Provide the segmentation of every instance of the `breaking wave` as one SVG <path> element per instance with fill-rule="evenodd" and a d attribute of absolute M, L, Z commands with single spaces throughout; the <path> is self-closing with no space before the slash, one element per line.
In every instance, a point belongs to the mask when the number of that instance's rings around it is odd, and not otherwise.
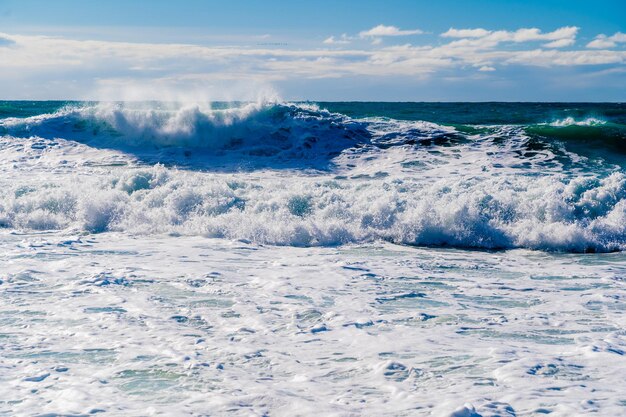
<path fill-rule="evenodd" d="M 333 169 L 312 175 L 290 171 L 293 175 L 269 171 L 216 174 L 156 164 L 131 164 L 95 175 L 88 171 L 58 174 L 40 182 L 21 180 L 0 190 L 0 227 L 16 230 L 71 230 L 88 233 L 114 231 L 141 234 L 165 233 L 241 239 L 263 244 L 306 246 L 369 242 L 379 240 L 412 245 L 437 245 L 489 249 L 514 248 L 583 252 L 626 250 L 626 178 L 620 165 L 605 163 L 610 154 L 626 152 L 623 125 L 592 118 L 572 119 L 526 125 L 470 126 L 447 126 L 424 121 L 406 121 L 382 117 L 353 118 L 311 105 L 283 103 L 251 103 L 232 106 L 97 103 L 65 107 L 55 112 L 23 118 L 6 118 L 0 121 L 5 147 L 36 140 L 46 140 L 58 147 L 57 137 L 98 149 L 105 148 L 135 154 L 172 149 L 204 155 L 223 155 L 236 161 L 264 159 L 297 161 L 295 166 L 305 166 L 304 160 L 333 161 Z M 44 152 L 32 145 L 18 151 L 38 157 Z"/>
<path fill-rule="evenodd" d="M 129 171 L 103 180 L 74 178 L 67 184 L 28 189 L 16 188 L 3 193 L 0 203 L 0 223 L 4 228 L 39 230 L 72 229 L 93 233 L 119 231 L 141 234 L 152 233 L 188 234 L 249 240 L 258 243 L 302 246 L 359 243 L 382 239 L 391 242 L 414 245 L 444 245 L 490 249 L 523 247 L 537 249 L 581 252 L 622 250 L 626 248 L 626 177 L 619 172 L 603 179 L 578 178 L 566 181 L 556 178 L 532 178 L 528 177 L 454 180 L 443 178 L 427 185 L 413 180 L 372 180 L 365 182 L 324 179 L 265 179 L 261 181 L 248 177 L 207 177 L 198 173 L 174 171 L 158 166 L 150 169 Z"/>
<path fill-rule="evenodd" d="M 315 157 L 326 154 L 336 155 L 339 151 L 353 146 L 373 143 L 382 146 L 439 140 L 454 135 L 455 129 L 427 122 L 401 122 L 383 118 L 355 119 L 322 109 L 315 105 L 283 103 L 243 103 L 237 106 L 214 107 L 196 104 L 185 106 L 163 103 L 121 103 L 99 104 L 67 106 L 54 113 L 22 118 L 7 118 L 0 121 L 0 134 L 22 137 L 34 136 L 50 139 L 60 138 L 73 140 L 93 146 L 137 152 L 168 148 L 186 148 L 205 151 L 239 151 L 255 156 Z"/>
<path fill-rule="evenodd" d="M 171 106 L 147 103 L 134 105 L 113 103 L 64 108 L 52 114 L 45 114 L 22 119 L 4 119 L 0 124 L 3 133 L 17 137 L 35 136 L 52 139 L 57 138 L 70 139 L 98 147 L 119 149 L 137 152 L 168 148 L 187 148 L 206 151 L 243 150 L 252 155 L 260 156 L 305 153 L 316 145 L 318 152 L 327 151 L 332 152 L 366 139 L 368 133 L 361 124 L 311 106 L 263 103 L 250 103 L 235 107 L 213 108 L 196 104 L 187 106 Z M 323 139 L 322 147 L 317 143 Z M 342 141 L 341 145 L 333 145 Z"/>

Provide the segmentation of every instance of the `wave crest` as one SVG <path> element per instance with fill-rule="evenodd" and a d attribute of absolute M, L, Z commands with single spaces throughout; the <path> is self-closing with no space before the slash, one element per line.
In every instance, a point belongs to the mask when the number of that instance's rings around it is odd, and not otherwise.
<path fill-rule="evenodd" d="M 572 117 L 566 117 L 566 118 L 549 123 L 550 126 L 558 127 L 575 126 L 598 126 L 605 125 L 607 122 L 603 120 L 592 117 L 589 117 L 582 120 L 577 120 Z"/>
<path fill-rule="evenodd" d="M 136 150 L 174 147 L 213 150 L 246 148 L 253 153 L 272 154 L 295 148 L 300 150 L 311 148 L 314 143 L 323 141 L 325 145 L 347 139 L 353 141 L 368 135 L 363 126 L 341 115 L 329 113 L 314 106 L 268 103 L 248 103 L 231 107 L 225 106 L 216 108 L 209 105 L 178 105 L 163 103 L 112 103 L 78 107 L 66 107 L 53 114 L 40 115 L 23 119 L 12 118 L 1 120 L 0 126 L 6 134 L 18 137 L 33 136 L 52 139 L 57 138 L 70 139 L 96 146 Z"/>
<path fill-rule="evenodd" d="M 301 246 L 332 245 L 380 240 L 413 245 L 444 245 L 487 249 L 524 248 L 581 252 L 626 250 L 626 175 L 615 173 L 603 179 L 579 178 L 568 181 L 552 177 L 538 178 L 527 177 L 471 179 L 461 182 L 444 178 L 430 184 L 419 183 L 409 178 L 392 180 L 346 181 L 303 177 L 296 181 L 280 178 L 265 178 L 261 181 L 247 175 L 213 177 L 191 172 L 175 171 L 158 166 L 151 169 L 135 170 L 112 176 L 105 180 L 84 180 L 77 177 L 68 183 L 34 189 L 14 189 L 6 191 L 0 200 L 0 222 L 4 227 L 29 230 L 75 229 L 91 232 L 118 231 L 138 234 L 155 233 L 185 234 L 248 240 L 258 243 Z"/>

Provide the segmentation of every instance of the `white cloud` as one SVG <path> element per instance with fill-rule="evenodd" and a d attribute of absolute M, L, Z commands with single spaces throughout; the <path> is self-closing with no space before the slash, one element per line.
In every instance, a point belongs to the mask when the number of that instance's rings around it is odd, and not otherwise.
<path fill-rule="evenodd" d="M 478 70 L 478 71 L 485 72 L 490 72 L 497 71 L 495 70 L 497 69 L 492 66 L 488 66 L 484 65 L 486 66 L 481 66 Z"/>
<path fill-rule="evenodd" d="M 613 41 L 608 39 L 606 35 L 598 35 L 595 39 L 587 44 L 587 48 L 600 49 L 611 48 L 616 46 L 616 42 Z"/>
<path fill-rule="evenodd" d="M 340 38 L 338 39 L 333 36 L 331 36 L 327 38 L 322 42 L 325 44 L 338 44 L 336 45 L 343 44 L 350 44 L 351 42 L 351 38 L 346 35 L 348 34 L 342 34 Z"/>
<path fill-rule="evenodd" d="M 567 26 L 558 29 L 554 31 L 543 34 L 539 30 L 539 39 L 553 40 L 568 39 L 574 39 L 576 36 L 580 28 L 573 26 Z"/>
<path fill-rule="evenodd" d="M 576 40 L 572 39 L 559 39 L 542 45 L 545 47 L 550 48 L 560 48 L 570 46 L 574 44 Z"/>
<path fill-rule="evenodd" d="M 626 33 L 616 32 L 611 38 L 616 42 L 622 43 L 626 43 Z"/>
<path fill-rule="evenodd" d="M 544 33 L 540 30 L 536 28 L 523 28 L 513 32 L 505 32 L 511 41 L 516 42 L 520 42 L 544 40 L 556 41 L 559 40 L 573 40 L 577 34 L 579 27 L 567 26 L 558 29 L 552 32 Z"/>
<path fill-rule="evenodd" d="M 394 26 L 386 26 L 381 24 L 370 29 L 369 30 L 360 32 L 359 35 L 362 38 L 371 37 L 394 36 L 405 36 L 410 35 L 423 34 L 424 32 L 418 29 L 408 30 L 401 30 Z"/>
<path fill-rule="evenodd" d="M 458 29 L 450 28 L 448 31 L 441 34 L 442 37 L 459 38 L 475 38 L 484 37 L 492 32 L 481 28 L 473 29 Z"/>
<path fill-rule="evenodd" d="M 604 34 L 600 34 L 592 41 L 587 44 L 587 48 L 598 49 L 612 48 L 617 46 L 618 43 L 626 43 L 626 33 L 617 32 L 613 35 L 609 37 Z"/>
<path fill-rule="evenodd" d="M 451 28 L 447 31 L 441 34 L 442 37 L 457 38 L 456 44 L 462 46 L 470 46 L 486 48 L 492 48 L 503 42 L 508 42 L 521 43 L 535 41 L 551 41 L 543 45 L 549 48 L 558 48 L 573 45 L 579 28 L 572 26 L 566 26 L 551 32 L 543 33 L 539 28 L 521 28 L 515 31 L 489 31 L 483 28 L 465 29 L 459 29 Z"/>
<path fill-rule="evenodd" d="M 577 51 L 568 51 L 546 50 L 537 49 L 529 51 L 519 51 L 518 53 L 510 55 L 506 60 L 507 63 L 521 64 L 546 67 L 563 66 L 578 66 L 593 65 L 622 64 L 626 63 L 626 52 L 602 51 L 587 51 L 583 50 Z"/>

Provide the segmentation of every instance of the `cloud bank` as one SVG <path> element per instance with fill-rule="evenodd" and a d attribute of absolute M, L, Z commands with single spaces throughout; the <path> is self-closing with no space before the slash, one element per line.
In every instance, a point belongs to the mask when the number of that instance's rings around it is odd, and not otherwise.
<path fill-rule="evenodd" d="M 468 29 L 458 29 L 452 28 L 440 35 L 445 38 L 463 38 L 465 44 L 471 44 L 478 47 L 491 48 L 505 42 L 521 43 L 539 41 L 549 41 L 542 45 L 547 48 L 561 48 L 574 45 L 579 28 L 574 26 L 566 26 L 551 32 L 543 33 L 539 28 L 522 28 L 515 31 L 490 31 L 482 28 Z"/>
<path fill-rule="evenodd" d="M 294 80 L 308 80 L 372 77 L 386 78 L 401 77 L 424 80 L 443 72 L 457 77 L 488 77 L 499 74 L 501 70 L 517 66 L 549 68 L 596 66 L 623 68 L 626 63 L 626 51 L 609 49 L 626 41 L 626 34 L 618 33 L 611 36 L 599 35 L 584 48 L 574 48 L 579 27 L 567 26 L 546 33 L 536 28 L 522 28 L 512 31 L 477 28 L 451 28 L 426 44 L 416 45 L 406 43 L 391 45 L 370 44 L 369 40 L 384 37 L 400 40 L 402 36 L 422 34 L 421 29 L 402 30 L 394 26 L 379 25 L 353 36 L 346 34 L 328 37 L 317 44 L 305 47 L 276 44 L 249 46 L 208 46 L 196 44 L 115 42 L 0 33 L 0 87 L 11 87 L 18 83 L 36 88 L 70 88 L 73 81 L 82 88 L 96 90 L 104 86 L 122 89 L 124 85 L 141 84 L 192 88 L 199 84 L 250 82 L 270 83 Z"/>
<path fill-rule="evenodd" d="M 13 44 L 15 42 L 9 38 L 1 36 L 0 37 L 0 47 L 8 46 Z"/>

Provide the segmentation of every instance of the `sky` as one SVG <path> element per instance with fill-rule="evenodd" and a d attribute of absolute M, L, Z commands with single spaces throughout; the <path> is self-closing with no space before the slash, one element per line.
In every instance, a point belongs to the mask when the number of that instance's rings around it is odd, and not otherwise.
<path fill-rule="evenodd" d="M 251 100 L 266 99 L 329 101 L 626 101 L 626 0 L 429 0 L 240 1 L 184 0 L 0 0 L 0 99 L 46 100 L 51 99 L 123 100 L 152 99 Z"/>

